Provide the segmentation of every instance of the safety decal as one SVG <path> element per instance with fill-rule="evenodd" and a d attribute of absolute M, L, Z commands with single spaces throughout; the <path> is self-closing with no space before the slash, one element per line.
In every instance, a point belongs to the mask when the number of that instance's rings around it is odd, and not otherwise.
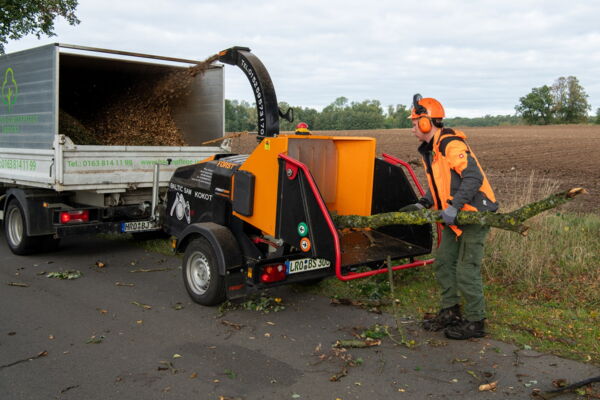
<path fill-rule="evenodd" d="M 305 237 L 301 239 L 300 243 L 300 247 L 302 251 L 306 252 L 310 251 L 311 247 L 311 243 L 309 239 Z"/>
<path fill-rule="evenodd" d="M 302 237 L 304 237 L 308 235 L 309 230 L 308 225 L 304 222 L 302 222 L 298 224 L 297 229 L 298 234 Z"/>
<path fill-rule="evenodd" d="M 264 139 L 264 149 L 268 151 L 270 151 L 270 142 L 267 138 L 265 141 Z"/>
<path fill-rule="evenodd" d="M 189 225 L 191 221 L 190 210 L 190 206 L 189 201 L 186 201 L 182 193 L 177 193 L 174 201 L 170 211 L 171 216 L 175 215 L 180 222 L 184 217 Z"/>

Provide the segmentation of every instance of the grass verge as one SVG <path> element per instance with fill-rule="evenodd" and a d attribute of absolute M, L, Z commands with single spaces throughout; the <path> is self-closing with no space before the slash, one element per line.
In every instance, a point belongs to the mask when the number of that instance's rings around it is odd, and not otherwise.
<path fill-rule="evenodd" d="M 593 214 L 579 214 L 556 212 L 532 220 L 530 233 L 526 238 L 513 233 L 494 229 L 488 238 L 483 268 L 488 316 L 488 330 L 492 338 L 573 359 L 600 365 L 600 217 Z M 434 275 L 430 266 L 394 273 L 394 282 L 398 309 L 402 316 L 420 320 L 425 312 L 437 312 L 439 295 Z M 389 283 L 386 273 L 372 277 L 346 282 L 329 278 L 314 289 L 327 296 L 361 301 L 386 300 L 390 303 Z M 391 312 L 391 307 L 384 307 L 385 312 Z"/>

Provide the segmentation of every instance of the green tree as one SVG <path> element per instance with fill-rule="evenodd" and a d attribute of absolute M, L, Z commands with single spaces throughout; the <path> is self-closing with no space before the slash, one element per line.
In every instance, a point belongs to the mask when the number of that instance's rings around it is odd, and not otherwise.
<path fill-rule="evenodd" d="M 361 102 L 352 102 L 348 110 L 344 110 L 349 114 L 348 119 L 351 127 L 345 129 L 379 129 L 385 127 L 385 118 L 381 104 L 378 100 L 365 100 Z"/>
<path fill-rule="evenodd" d="M 579 123 L 587 121 L 587 114 L 591 107 L 588 103 L 588 96 L 576 77 L 571 76 L 567 77 L 561 77 L 556 80 L 552 87 L 552 93 L 554 104 L 554 110 L 556 122 L 561 123 Z"/>
<path fill-rule="evenodd" d="M 226 132 L 256 131 L 257 128 L 256 123 L 256 115 L 255 107 L 250 105 L 248 102 L 244 101 L 239 102 L 236 100 L 231 100 L 225 99 L 225 128 Z"/>
<path fill-rule="evenodd" d="M 409 107 L 408 109 L 406 105 L 399 104 L 395 106 L 389 105 L 385 119 L 385 128 L 391 129 L 394 128 L 409 128 L 413 126 L 409 118 L 411 113 Z"/>
<path fill-rule="evenodd" d="M 597 108 L 596 113 L 595 122 L 593 123 L 597 124 L 600 124 L 600 108 Z"/>
<path fill-rule="evenodd" d="M 533 88 L 531 93 L 519 99 L 520 103 L 514 108 L 517 112 L 524 120 L 528 124 L 546 125 L 552 123 L 554 119 L 554 101 L 551 88 L 545 84 L 544 86 L 537 88 Z"/>
<path fill-rule="evenodd" d="M 75 15 L 75 10 L 78 4 L 78 0 L 0 0 L 0 55 L 5 53 L 4 45 L 10 40 L 16 40 L 32 33 L 36 35 L 38 39 L 43 35 L 54 36 L 54 21 L 59 16 L 65 18 L 70 25 L 75 25 L 80 22 Z"/>

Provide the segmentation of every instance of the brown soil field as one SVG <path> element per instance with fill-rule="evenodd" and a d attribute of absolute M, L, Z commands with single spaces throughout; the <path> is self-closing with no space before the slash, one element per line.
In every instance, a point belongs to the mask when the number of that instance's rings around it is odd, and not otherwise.
<path fill-rule="evenodd" d="M 492 185 L 501 204 L 501 211 L 506 212 L 509 202 L 514 208 L 514 202 L 523 203 L 523 194 L 533 174 L 533 199 L 538 199 L 542 196 L 543 188 L 555 183 L 560 190 L 575 187 L 585 187 L 590 194 L 581 196 L 568 205 L 563 207 L 567 210 L 600 213 L 600 157 L 595 151 L 600 148 L 600 126 L 588 125 L 553 125 L 544 126 L 456 127 L 465 132 L 469 144 L 481 163 Z M 377 155 L 385 152 L 412 164 L 421 182 L 425 183 L 419 155 L 417 149 L 419 143 L 409 129 L 393 129 L 389 130 L 316 131 L 312 134 L 374 137 L 377 141 Z M 233 139 L 232 150 L 239 153 L 251 152 L 256 145 L 256 139 L 252 134 Z"/>

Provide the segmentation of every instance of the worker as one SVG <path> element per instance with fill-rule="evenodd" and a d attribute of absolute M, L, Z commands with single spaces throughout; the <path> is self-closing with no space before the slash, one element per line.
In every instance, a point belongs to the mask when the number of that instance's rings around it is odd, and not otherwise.
<path fill-rule="evenodd" d="M 308 129 L 308 124 L 304 122 L 301 122 L 296 125 L 295 132 L 296 135 L 309 135 L 311 134 L 309 128 Z"/>
<path fill-rule="evenodd" d="M 456 219 L 459 212 L 480 211 L 488 211 L 495 212 L 498 208 L 494 193 L 478 160 L 466 141 L 466 135 L 461 131 L 444 127 L 443 120 L 445 116 L 444 107 L 434 98 L 423 98 L 418 94 L 413 97 L 413 106 L 410 117 L 413 126 L 412 131 L 421 144 L 418 149 L 422 157 L 429 185 L 428 191 L 417 203 L 406 206 L 400 211 L 410 211 L 433 207 L 440 211 L 444 223 L 441 235 L 441 240 L 433 267 L 441 292 L 440 310 L 435 317 L 424 321 L 423 328 L 430 331 L 439 331 L 443 329 L 447 338 L 461 340 L 485 336 L 485 304 L 481 272 L 481 264 L 484 252 L 484 244 L 490 227 L 481 225 L 458 225 Z M 463 311 L 461 312 L 461 296 L 464 300 Z"/>

